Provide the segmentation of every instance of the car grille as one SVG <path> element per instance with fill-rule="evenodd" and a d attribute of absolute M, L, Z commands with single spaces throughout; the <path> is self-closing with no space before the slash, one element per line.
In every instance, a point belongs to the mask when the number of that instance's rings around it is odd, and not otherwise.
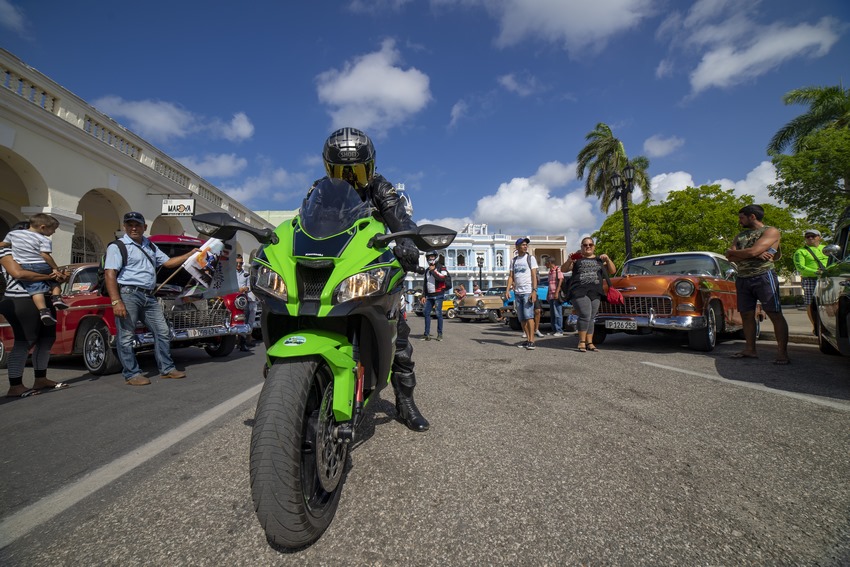
<path fill-rule="evenodd" d="M 634 296 L 624 294 L 625 305 L 620 305 L 608 303 L 604 301 L 600 302 L 598 314 L 646 315 L 649 315 L 651 310 L 656 315 L 672 315 L 672 301 L 671 297 Z"/>
<path fill-rule="evenodd" d="M 206 302 L 200 301 L 182 304 L 169 300 L 160 299 L 166 320 L 172 328 L 177 330 L 203 327 L 226 326 L 230 320 L 230 312 L 219 297 Z"/>

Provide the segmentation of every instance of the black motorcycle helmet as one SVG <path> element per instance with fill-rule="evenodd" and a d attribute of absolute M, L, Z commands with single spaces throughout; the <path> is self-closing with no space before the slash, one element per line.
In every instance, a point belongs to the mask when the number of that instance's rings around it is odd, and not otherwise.
<path fill-rule="evenodd" d="M 323 150 L 323 160 L 328 176 L 332 178 L 343 179 L 356 188 L 363 188 L 368 184 L 375 172 L 375 151 L 373 143 L 367 135 L 358 129 L 345 127 L 333 132 L 325 142 Z"/>

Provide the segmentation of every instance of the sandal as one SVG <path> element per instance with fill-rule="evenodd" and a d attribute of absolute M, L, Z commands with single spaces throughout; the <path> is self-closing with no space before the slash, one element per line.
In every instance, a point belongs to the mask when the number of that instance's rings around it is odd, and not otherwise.
<path fill-rule="evenodd" d="M 590 343 L 589 342 L 586 346 L 587 351 L 596 352 L 599 350 L 594 344 Z"/>
<path fill-rule="evenodd" d="M 578 345 L 577 350 L 580 352 L 586 352 L 587 350 L 585 342 L 579 342 Z"/>

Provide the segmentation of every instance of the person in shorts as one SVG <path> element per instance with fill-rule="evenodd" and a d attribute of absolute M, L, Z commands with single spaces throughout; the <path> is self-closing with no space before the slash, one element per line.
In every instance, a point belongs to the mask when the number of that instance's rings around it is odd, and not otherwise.
<path fill-rule="evenodd" d="M 788 326 L 781 309 L 778 277 L 775 270 L 774 262 L 780 258 L 780 231 L 775 227 L 768 226 L 763 223 L 764 209 L 758 205 L 749 205 L 739 210 L 739 223 L 744 230 L 735 237 L 732 247 L 726 251 L 726 257 L 737 265 L 738 272 L 736 282 L 738 310 L 741 314 L 746 345 L 744 350 L 734 354 L 731 358 L 758 358 L 756 351 L 756 324 L 755 315 L 758 302 L 773 324 L 778 350 L 774 364 L 781 365 L 789 364 L 787 349 L 788 343 Z"/>
<path fill-rule="evenodd" d="M 525 333 L 526 340 L 516 346 L 530 350 L 535 350 L 535 305 L 537 301 L 538 269 L 536 258 L 528 253 L 529 238 L 524 237 L 519 239 L 515 242 L 516 250 L 516 255 L 513 259 L 507 282 L 505 297 L 509 300 L 510 290 L 514 289 L 514 307 L 519 321 Z"/>

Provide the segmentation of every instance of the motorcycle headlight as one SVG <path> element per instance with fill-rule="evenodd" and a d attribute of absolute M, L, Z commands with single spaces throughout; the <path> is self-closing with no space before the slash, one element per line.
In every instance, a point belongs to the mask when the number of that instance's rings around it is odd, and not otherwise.
<path fill-rule="evenodd" d="M 275 271 L 268 267 L 260 265 L 256 270 L 256 276 L 252 288 L 262 290 L 271 295 L 278 297 L 284 301 L 288 301 L 288 294 L 287 287 L 282 277 Z"/>
<path fill-rule="evenodd" d="M 680 280 L 674 283 L 674 289 L 675 293 L 681 297 L 687 297 L 691 296 L 694 292 L 695 288 L 694 284 L 689 280 Z"/>
<path fill-rule="evenodd" d="M 334 303 L 339 304 L 356 298 L 368 296 L 380 292 L 389 273 L 388 269 L 382 268 L 378 268 L 360 273 L 351 276 L 342 281 L 337 287 L 334 292 Z"/>

